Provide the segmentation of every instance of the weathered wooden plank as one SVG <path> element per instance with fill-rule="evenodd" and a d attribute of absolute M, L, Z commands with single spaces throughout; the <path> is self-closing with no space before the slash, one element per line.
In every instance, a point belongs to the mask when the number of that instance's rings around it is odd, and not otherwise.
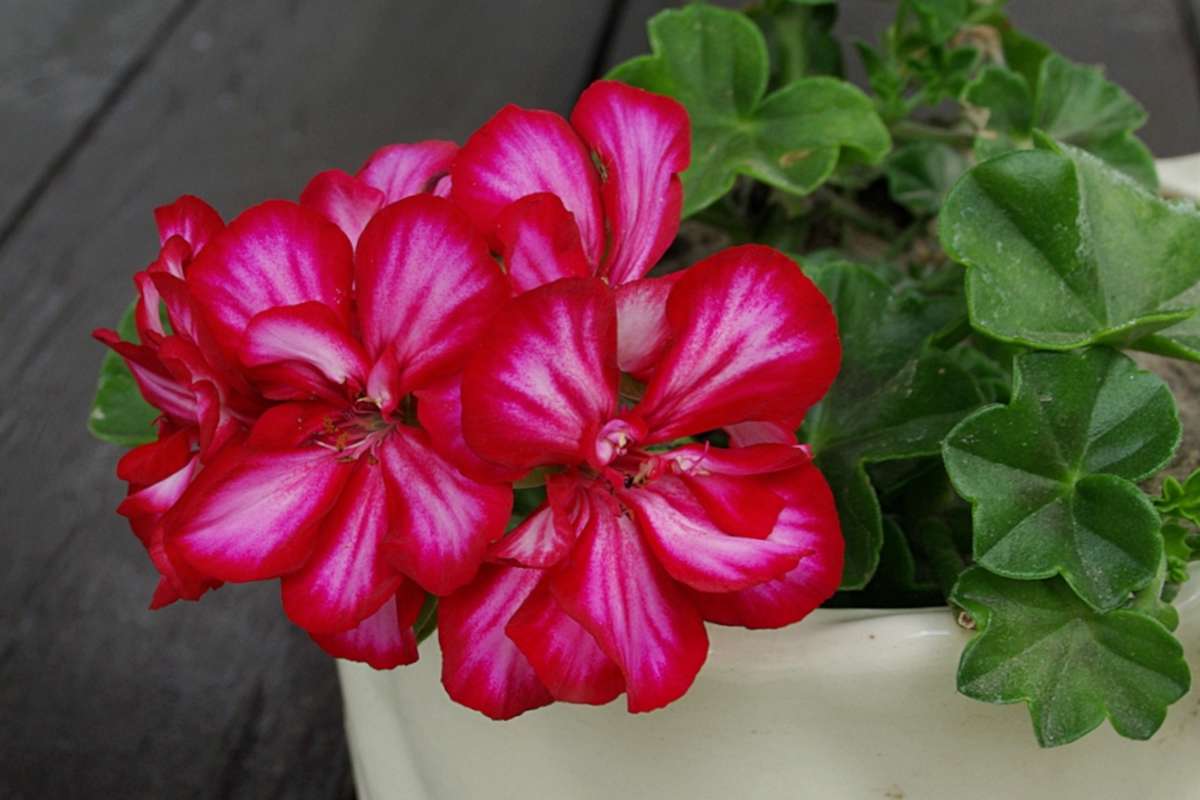
<path fill-rule="evenodd" d="M 67 160 L 90 125 L 104 113 L 124 84 L 137 74 L 162 37 L 178 25 L 193 0 L 69 0 L 49 4 L 38 0 L 0 0 L 0 239 Z"/>
<path fill-rule="evenodd" d="M 0 254 L 6 308 L 0 316 L 0 527 L 6 547 L 0 566 L 0 766 L 0 797 L 335 797 L 347 792 L 348 776 L 332 662 L 282 619 L 275 586 L 227 587 L 196 606 L 180 605 L 152 615 L 144 610 L 154 575 L 138 545 L 112 511 L 122 492 L 111 472 L 118 451 L 91 441 L 83 428 L 101 350 L 86 338 L 93 327 L 110 323 L 131 294 L 129 275 L 152 257 L 155 239 L 149 209 L 186 191 L 205 195 L 228 215 L 265 196 L 295 196 L 311 172 L 328 166 L 355 167 L 378 144 L 436 136 L 461 138 L 506 101 L 566 110 L 588 77 L 590 40 L 603 26 L 606 4 L 416 0 L 344 4 L 202 0 L 45 193 Z"/>
<path fill-rule="evenodd" d="M 1150 122 L 1141 133 L 1155 154 L 1164 157 L 1200 151 L 1200 74 L 1178 0 L 1010 0 L 1008 7 L 1015 24 L 1024 31 L 1047 42 L 1072 59 L 1085 63 L 1104 64 L 1110 77 L 1130 91 L 1150 111 Z M 607 67 L 647 50 L 643 21 L 660 8 L 683 4 L 669 0 L 629 0 L 615 33 Z M 895 0 L 840 0 L 839 32 L 847 41 L 857 38 L 874 41 L 894 16 Z M 852 76 L 860 81 L 862 76 L 854 53 L 845 52 Z M 730 1 L 722 4 L 736 7 L 744 4 Z M 1200 0 L 1183 0 L 1199 7 Z M 1200 29 L 1195 34 L 1200 43 Z"/>

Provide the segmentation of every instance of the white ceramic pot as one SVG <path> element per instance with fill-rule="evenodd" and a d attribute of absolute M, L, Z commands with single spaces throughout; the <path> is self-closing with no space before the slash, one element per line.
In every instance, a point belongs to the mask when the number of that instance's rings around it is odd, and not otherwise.
<path fill-rule="evenodd" d="M 602 708 L 558 704 L 500 723 L 450 702 L 439 685 L 440 655 L 433 639 L 424 644 L 419 664 L 386 673 L 348 662 L 339 663 L 356 785 L 362 800 L 549 800 L 675 799 L 899 800 L 1107 800 L 1112 797 L 1200 799 L 1200 690 L 1195 689 L 1172 708 L 1163 727 L 1149 743 L 1121 739 L 1107 725 L 1070 746 L 1040 751 L 1025 706 L 990 706 L 956 694 L 954 669 L 968 637 L 945 608 L 907 611 L 817 610 L 803 623 L 775 632 L 712 627 L 710 657 L 687 696 L 665 709 L 646 715 L 628 715 L 621 699 Z M 1179 603 L 1183 621 L 1178 632 L 1192 667 L 1200 667 L 1200 575 Z"/>
<path fill-rule="evenodd" d="M 628 715 L 621 699 L 601 709 L 558 704 L 500 724 L 449 701 L 440 685 L 440 656 L 434 639 L 424 643 L 419 664 L 390 672 L 339 661 L 349 739 L 358 793 L 363 800 L 612 800 L 707 800 L 873 800 L 1107 800 L 1114 797 L 1200 799 L 1200 688 L 1172 707 L 1161 731 L 1148 743 L 1121 739 L 1107 725 L 1080 741 L 1051 751 L 1038 749 L 1025 706 L 990 706 L 955 693 L 957 660 L 970 634 L 958 627 L 948 608 L 899 611 L 818 610 L 801 624 L 775 632 L 710 627 L 711 655 L 688 695 L 667 708 L 647 715 Z M 1178 600 L 1183 622 L 1177 632 L 1192 668 L 1200 670 L 1200 575 Z M 1200 157 L 1160 162 L 1165 189 L 1200 197 Z"/>

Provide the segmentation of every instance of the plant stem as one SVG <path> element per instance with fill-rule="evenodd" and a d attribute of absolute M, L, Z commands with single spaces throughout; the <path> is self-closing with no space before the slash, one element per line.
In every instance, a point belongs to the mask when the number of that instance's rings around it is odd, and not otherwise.
<path fill-rule="evenodd" d="M 930 518 L 923 521 L 917 526 L 914 537 L 926 557 L 944 597 L 948 600 L 959 576 L 966 569 L 966 565 L 954 542 L 952 533 L 948 525 L 937 519 Z"/>
<path fill-rule="evenodd" d="M 896 139 L 913 140 L 930 140 L 961 147 L 971 147 L 974 142 L 974 134 L 964 131 L 947 129 L 909 119 L 905 119 L 894 124 L 891 129 L 892 134 Z"/>

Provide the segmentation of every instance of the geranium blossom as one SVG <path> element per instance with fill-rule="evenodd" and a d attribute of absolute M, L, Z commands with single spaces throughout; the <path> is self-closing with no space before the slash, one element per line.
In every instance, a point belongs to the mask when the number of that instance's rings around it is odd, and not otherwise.
<path fill-rule="evenodd" d="M 141 292 L 136 318 L 142 344 L 122 343 L 113 331 L 96 333 L 127 359 L 147 400 L 163 411 L 158 441 L 134 450 L 123 459 L 118 472 L 131 486 L 122 508 L 164 575 L 153 605 L 197 597 L 219 583 L 282 577 L 284 609 L 331 653 L 387 667 L 417 658 L 411 627 L 427 591 L 446 594 L 474 576 L 488 542 L 501 534 L 511 506 L 511 488 L 467 479 L 439 455 L 415 417 L 415 396 L 457 371 L 473 338 L 509 293 L 502 276 L 466 217 L 446 200 L 424 194 L 384 206 L 393 195 L 428 190 L 447 169 L 454 149 L 438 142 L 386 147 L 354 179 L 382 197 L 360 229 L 341 230 L 313 210 L 278 200 L 252 208 L 225 227 L 214 211 L 193 197 L 159 211 L 164 254 L 135 280 Z M 337 204 L 317 202 L 320 175 L 306 191 L 306 200 L 332 216 Z M 171 329 L 158 319 L 161 301 Z"/>
<path fill-rule="evenodd" d="M 400 618 L 410 625 L 423 594 L 411 584 L 440 595 L 460 587 L 474 576 L 487 543 L 502 531 L 511 507 L 511 489 L 466 478 L 439 455 L 413 417 L 411 395 L 458 369 L 485 321 L 508 293 L 498 270 L 466 218 L 445 199 L 419 195 L 385 207 L 364 229 L 354 252 L 340 229 L 298 206 L 277 201 L 248 210 L 206 249 L 188 273 L 189 285 L 222 350 L 245 366 L 249 379 L 268 400 L 279 401 L 259 418 L 244 441 L 232 440 L 202 472 L 164 519 L 167 548 L 204 574 L 231 582 L 283 577 L 283 603 L 288 616 L 320 638 L 352 629 L 374 613 L 395 614 L 388 601 L 401 591 Z"/>
<path fill-rule="evenodd" d="M 523 294 L 498 315 L 464 372 L 462 398 L 465 441 L 482 459 L 515 470 L 549 467 L 548 502 L 490 549 L 493 562 L 470 587 L 443 600 L 438 616 L 446 686 L 452 697 L 497 718 L 507 717 L 554 700 L 603 704 L 624 690 L 631 711 L 651 710 L 677 699 L 689 686 L 708 653 L 704 621 L 772 628 L 800 619 L 836 590 L 841 574 L 841 538 L 830 492 L 803 447 L 767 444 L 727 450 L 700 444 L 670 445 L 679 438 L 758 419 L 781 420 L 794 427 L 831 384 L 840 360 L 835 323 L 828 302 L 792 262 L 768 248 L 749 246 L 727 250 L 683 272 L 665 304 L 663 346 L 636 405 L 622 403 L 618 350 L 624 319 L 612 292 L 596 278 L 566 278 Z"/>

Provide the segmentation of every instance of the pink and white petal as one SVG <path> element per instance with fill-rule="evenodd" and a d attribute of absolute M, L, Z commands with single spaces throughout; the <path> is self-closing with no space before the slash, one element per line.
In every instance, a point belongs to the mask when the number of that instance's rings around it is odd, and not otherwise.
<path fill-rule="evenodd" d="M 337 419 L 344 414 L 346 408 L 319 402 L 297 402 L 274 405 L 267 409 L 255 422 L 249 433 L 248 443 L 251 448 L 258 450 L 283 449 L 288 450 L 298 448 L 322 432 L 331 430 Z"/>
<path fill-rule="evenodd" d="M 510 485 L 481 483 L 464 475 L 435 451 L 425 431 L 398 425 L 384 441 L 377 453 L 384 466 L 389 498 L 390 535 L 383 545 L 387 557 L 394 566 L 431 593 L 441 596 L 457 590 L 472 579 L 482 563 L 488 544 L 502 536 L 511 513 L 513 494 Z"/>
<path fill-rule="evenodd" d="M 610 496 L 590 491 L 592 507 L 570 560 L 552 574 L 551 588 L 560 606 L 589 632 L 609 658 L 620 667 L 625 679 L 629 712 L 651 711 L 674 701 L 687 691 L 708 654 L 708 641 L 703 621 L 680 586 L 668 575 L 643 541 L 633 520 L 623 515 Z"/>
<path fill-rule="evenodd" d="M 122 341 L 115 331 L 108 329 L 98 329 L 93 332 L 93 338 L 109 347 L 122 357 L 134 378 L 143 397 L 148 403 L 161 411 L 178 424 L 195 424 L 197 420 L 196 404 L 191 391 L 171 374 L 151 348 L 143 345 Z"/>
<path fill-rule="evenodd" d="M 448 201 L 424 194 L 396 202 L 377 214 L 360 237 L 356 255 L 356 290 L 364 343 L 372 360 L 378 358 L 385 349 L 391 346 L 403 386 L 408 392 L 459 370 L 471 347 L 494 312 L 509 296 L 507 283 L 481 237 L 475 232 L 466 216 Z"/>
<path fill-rule="evenodd" d="M 463 424 L 466 443 L 485 459 L 521 470 L 552 463 L 573 464 L 584 462 L 594 452 L 596 435 L 617 409 L 616 312 L 611 291 L 598 279 L 564 279 L 520 295 L 502 310 L 477 345 L 463 375 Z"/>
<path fill-rule="evenodd" d="M 750 421 L 727 426 L 725 430 L 729 436 L 731 447 L 740 448 L 761 444 L 775 444 L 794 445 L 796 441 L 795 430 L 793 426 L 783 423 L 767 421 Z"/>
<path fill-rule="evenodd" d="M 425 598 L 424 592 L 410 582 L 403 582 L 398 592 L 390 596 L 379 609 L 349 630 L 325 634 L 310 634 L 311 638 L 325 651 L 336 658 L 365 663 L 379 671 L 417 662 L 419 654 L 413 627 Z"/>
<path fill-rule="evenodd" d="M 356 243 L 362 231 L 373 215 L 386 204 L 383 192 L 340 170 L 330 170 L 318 174 L 312 178 L 301 193 L 299 201 L 301 206 L 314 210 L 339 227 L 352 244 Z"/>
<path fill-rule="evenodd" d="M 160 296 L 155 285 L 150 272 L 144 271 L 134 276 L 134 282 L 138 295 L 134 319 L 139 340 L 144 343 L 151 344 L 161 339 L 165 334 L 160 311 Z"/>
<path fill-rule="evenodd" d="M 501 211 L 496 224 L 496 235 L 507 274 L 518 294 L 561 278 L 590 276 L 592 271 L 583 251 L 578 228 L 572 215 L 566 211 L 559 197 L 548 193 L 538 193 L 516 200 Z"/>
<path fill-rule="evenodd" d="M 549 111 L 529 110 L 509 104 L 470 137 L 456 159 L 452 172 L 452 200 L 466 211 L 481 230 L 492 230 L 503 209 L 516 200 L 531 194 L 550 193 L 559 197 L 566 209 L 574 216 L 589 263 L 598 265 L 605 248 L 605 227 L 601 209 L 599 177 L 585 146 L 563 118 Z"/>
<path fill-rule="evenodd" d="M 328 306 L 315 302 L 271 308 L 257 314 L 249 321 L 239 353 L 242 363 L 250 368 L 283 362 L 301 362 L 319 370 L 335 388 L 348 384 L 356 388 L 365 387 L 368 371 L 367 359 L 362 347 Z"/>
<path fill-rule="evenodd" d="M 724 532 L 735 535 L 759 539 L 766 538 L 773 529 L 785 502 L 755 478 L 713 474 L 705 475 L 683 474 L 680 478 L 711 520 Z"/>
<path fill-rule="evenodd" d="M 797 622 L 828 599 L 837 591 L 842 577 L 844 546 L 834 500 L 825 479 L 815 466 L 809 465 L 770 477 L 770 486 L 787 502 L 769 539 L 802 548 L 805 553 L 795 568 L 780 578 L 738 592 L 714 594 L 693 592 L 693 600 L 707 619 L 718 624 L 742 626 L 750 628 L 778 628 Z"/>
<path fill-rule="evenodd" d="M 117 478 L 139 487 L 156 483 L 181 469 L 191 458 L 192 432 L 185 428 L 171 433 L 164 432 L 156 441 L 141 445 L 127 452 L 119 459 L 116 470 Z"/>
<path fill-rule="evenodd" d="M 745 245 L 725 250 L 689 268 L 671 291 L 667 309 L 673 340 L 647 387 L 639 408 L 652 432 L 653 441 L 664 441 L 738 423 L 766 419 L 798 425 L 807 409 L 826 393 L 840 366 L 840 346 L 835 318 L 828 300 L 791 260 L 774 249 L 758 245 Z"/>
<path fill-rule="evenodd" d="M 685 107 L 675 100 L 613 81 L 597 81 L 584 91 L 571 114 L 571 123 L 603 164 L 601 189 L 605 213 L 612 241 L 600 272 L 615 286 L 643 277 L 657 262 L 673 240 L 678 229 L 682 204 L 682 187 L 678 176 L 690 163 L 690 122 Z"/>
<path fill-rule="evenodd" d="M 184 194 L 171 204 L 156 208 L 154 214 L 160 237 L 160 244 L 164 245 L 174 236 L 178 236 L 190 245 L 192 255 L 198 254 L 214 236 L 224 229 L 225 225 L 218 212 L 200 198 Z"/>
<path fill-rule="evenodd" d="M 388 565 L 379 548 L 390 527 L 387 491 L 381 466 L 368 459 L 359 459 L 335 504 L 321 523 L 315 550 L 300 570 L 284 576 L 280 582 L 284 611 L 292 621 L 311 633 L 329 633 L 348 629 L 376 611 L 398 589 L 404 578 Z"/>
<path fill-rule="evenodd" d="M 803 552 L 803 548 L 788 543 L 741 535 L 732 535 L 719 528 L 685 484 L 674 476 L 663 476 L 641 489 L 622 492 L 622 501 L 633 509 L 639 526 L 661 564 L 672 577 L 697 590 L 710 592 L 735 591 L 779 577 L 795 566 Z"/>
<path fill-rule="evenodd" d="M 287 450 L 255 450 L 242 445 L 225 446 L 200 473 L 165 519 L 170 549 L 184 558 L 196 570 L 224 581 L 239 582 L 277 577 L 300 568 L 313 552 L 320 523 L 338 498 L 350 467 L 322 448 L 310 447 Z"/>
<path fill-rule="evenodd" d="M 811 450 L 807 445 L 787 444 L 760 444 L 737 448 L 714 447 L 708 444 L 690 444 L 679 446 L 661 454 L 660 458 L 670 462 L 676 473 L 715 474 L 735 476 L 760 475 L 792 469 L 812 462 Z"/>
<path fill-rule="evenodd" d="M 179 499 L 194 479 L 200 468 L 199 456 L 193 456 L 179 469 L 162 479 L 128 495 L 117 508 L 117 513 L 128 518 L 133 522 L 136 518 L 150 518 L 155 520 L 170 509 Z M 138 533 L 138 525 L 133 527 Z M 149 546 L 148 542 L 142 541 L 145 545 Z M 144 537 L 139 533 L 139 539 Z"/>
<path fill-rule="evenodd" d="M 313 301 L 327 304 L 344 324 L 350 324 L 353 274 L 353 252 L 349 241 L 339 228 L 314 211 L 283 201 L 269 201 L 245 211 L 209 243 L 187 271 L 188 287 L 218 343 L 234 361 L 245 327 L 256 314 L 271 308 Z"/>
<path fill-rule="evenodd" d="M 510 719 L 528 710 L 550 704 L 553 698 L 518 647 L 505 633 L 505 627 L 545 574 L 541 570 L 485 565 L 475 580 L 464 588 L 440 600 L 438 611 L 438 636 L 443 659 L 442 682 L 451 699 L 497 720 Z"/>
<path fill-rule="evenodd" d="M 431 191 L 441 178 L 448 175 L 459 148 L 455 142 L 436 140 L 407 144 L 395 144 L 379 148 L 357 173 L 357 178 L 385 195 L 385 204 L 389 204 L 413 195 Z"/>
<path fill-rule="evenodd" d="M 559 562 L 569 551 L 574 541 L 574 531 L 559 525 L 554 511 L 548 503 L 543 503 L 516 527 L 489 547 L 486 558 L 490 561 L 533 568 L 545 569 Z"/>
<path fill-rule="evenodd" d="M 618 323 L 618 361 L 621 371 L 640 379 L 648 377 L 670 343 L 671 332 L 666 315 L 667 300 L 674 285 L 683 273 L 679 272 L 660 278 L 640 279 L 618 286 L 615 291 Z"/>
<path fill-rule="evenodd" d="M 501 466 L 484 460 L 467 445 L 463 435 L 463 416 L 461 398 L 461 373 L 442 380 L 414 393 L 417 400 L 417 416 L 422 427 L 428 434 L 435 449 L 461 471 L 471 478 L 484 483 L 512 483 L 524 474 L 525 470 Z"/>
<path fill-rule="evenodd" d="M 620 669 L 603 651 L 592 636 L 582 626 L 563 611 L 554 598 L 547 581 L 543 579 L 530 594 L 506 627 L 506 633 L 523 653 L 541 682 L 558 701 L 598 705 L 609 703 L 625 690 L 625 681 Z"/>

